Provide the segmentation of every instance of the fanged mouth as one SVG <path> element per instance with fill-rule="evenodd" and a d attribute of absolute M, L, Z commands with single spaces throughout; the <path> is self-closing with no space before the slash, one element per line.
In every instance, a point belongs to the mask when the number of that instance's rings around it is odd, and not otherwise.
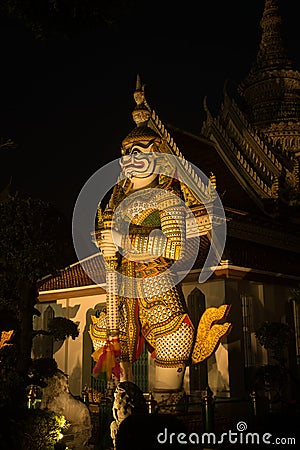
<path fill-rule="evenodd" d="M 138 163 L 139 162 L 132 164 L 133 163 L 128 164 L 124 164 L 123 168 L 127 170 L 130 169 L 141 169 L 145 167 L 145 163 L 143 162 Z"/>

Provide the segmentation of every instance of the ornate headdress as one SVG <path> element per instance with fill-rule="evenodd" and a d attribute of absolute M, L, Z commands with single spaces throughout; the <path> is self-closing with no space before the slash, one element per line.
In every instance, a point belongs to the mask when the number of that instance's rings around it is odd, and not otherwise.
<path fill-rule="evenodd" d="M 126 154 L 126 147 L 131 144 L 138 141 L 156 141 L 158 145 L 161 141 L 161 138 L 157 132 L 152 128 L 148 126 L 149 119 L 151 118 L 151 110 L 145 98 L 144 85 L 141 84 L 141 80 L 139 75 L 137 75 L 136 89 L 134 93 L 134 98 L 136 105 L 132 113 L 133 119 L 137 126 L 123 139 L 122 144 L 122 154 Z M 158 150 L 157 146 L 154 146 L 155 150 Z"/>
<path fill-rule="evenodd" d="M 178 163 L 176 169 L 178 175 L 179 171 L 182 180 L 187 179 L 189 183 L 180 183 L 182 188 L 186 203 L 190 205 L 213 202 L 215 197 L 214 192 L 215 184 L 213 185 L 210 180 L 208 185 L 204 183 L 195 171 L 192 165 L 187 161 L 179 150 L 174 140 L 156 113 L 149 105 L 145 97 L 145 92 L 144 85 L 142 85 L 140 76 L 137 74 L 136 88 L 133 96 L 136 103 L 132 116 L 136 126 L 125 138 L 122 142 L 122 146 L 121 150 L 123 155 L 130 149 L 129 145 L 139 141 L 151 141 L 155 143 L 151 148 L 151 150 L 176 156 Z M 195 193 L 201 191 L 201 200 Z M 172 166 L 170 176 L 175 169 Z"/>

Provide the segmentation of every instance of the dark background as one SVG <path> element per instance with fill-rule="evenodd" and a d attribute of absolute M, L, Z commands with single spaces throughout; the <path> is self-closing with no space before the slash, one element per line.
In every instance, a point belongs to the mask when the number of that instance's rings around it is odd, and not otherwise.
<path fill-rule="evenodd" d="M 49 200 L 61 211 L 70 227 L 73 208 L 80 190 L 91 175 L 103 165 L 120 156 L 120 142 L 134 126 L 131 115 L 134 104 L 132 95 L 135 85 L 136 74 L 140 73 L 145 84 L 148 101 L 162 121 L 199 135 L 204 117 L 203 100 L 206 95 L 209 108 L 215 112 L 221 100 L 224 82 L 227 78 L 233 87 L 244 78 L 256 56 L 260 40 L 260 21 L 264 6 L 264 0 L 223 1 L 197 2 L 114 2 L 114 10 L 108 13 L 104 20 L 92 20 L 79 14 L 74 24 L 68 13 L 46 25 L 42 37 L 21 18 L 0 10 L 0 53 L 1 57 L 0 84 L 0 137 L 12 139 L 18 145 L 14 150 L 0 150 L 1 187 L 11 178 L 13 190 Z M 281 5 L 287 47 L 298 68 L 300 60 L 299 52 L 300 34 L 296 1 L 286 0 Z"/>

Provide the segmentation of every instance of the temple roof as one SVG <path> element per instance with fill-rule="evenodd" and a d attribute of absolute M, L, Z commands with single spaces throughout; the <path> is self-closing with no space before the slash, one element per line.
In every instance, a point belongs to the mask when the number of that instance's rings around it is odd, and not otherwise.
<path fill-rule="evenodd" d="M 278 0 L 266 0 L 261 22 L 262 36 L 257 56 L 248 74 L 235 91 L 229 95 L 227 89 L 228 82 L 224 85 L 223 100 L 217 114 L 214 115 L 210 112 L 206 98 L 203 106 L 208 116 L 202 126 L 202 135 L 214 142 L 220 155 L 228 167 L 260 210 L 266 214 L 275 215 L 285 214 L 287 205 L 292 208 L 300 203 L 299 159 L 300 155 L 300 72 L 295 70 L 284 45 L 281 27 L 281 19 Z"/>
<path fill-rule="evenodd" d="M 299 273 L 300 233 L 299 224 L 294 224 L 278 220 L 264 214 L 227 166 L 214 143 L 202 136 L 197 136 L 174 127 L 168 123 L 169 133 L 180 148 L 185 149 L 185 154 L 189 156 L 189 161 L 198 166 L 208 176 L 213 171 L 216 176 L 217 184 L 216 188 L 221 198 L 225 210 L 227 221 L 227 237 L 223 260 L 228 260 L 232 266 L 247 268 L 248 271 L 264 271 L 274 275 L 279 273 L 296 277 Z M 105 267 L 103 257 L 97 253 L 82 262 L 78 262 L 66 268 L 54 277 L 50 276 L 44 279 L 39 289 L 41 293 L 96 285 L 95 279 L 99 285 L 105 286 Z M 207 235 L 202 235 L 200 252 L 193 268 L 198 269 L 202 267 L 206 259 L 210 245 Z M 193 238 L 188 238 L 187 243 L 187 252 L 190 252 L 194 245 Z M 198 210 L 196 212 L 197 220 L 201 221 L 201 216 Z M 87 274 L 91 274 L 91 279 Z"/>
<path fill-rule="evenodd" d="M 229 168 L 225 163 L 214 142 L 202 136 L 198 136 L 177 128 L 172 127 L 172 125 L 168 125 L 168 128 L 171 132 L 180 149 L 184 149 L 186 155 L 191 163 L 199 167 L 208 178 L 212 172 L 216 177 L 216 189 L 224 206 L 230 208 L 243 211 L 255 213 L 259 213 L 259 209 L 253 200 L 242 186 Z"/>
<path fill-rule="evenodd" d="M 99 282 L 105 283 L 105 267 L 103 259 L 99 252 L 85 260 L 85 264 L 79 261 L 61 270 L 54 276 L 50 275 L 41 280 L 39 290 L 40 292 L 74 288 L 89 286 L 97 284 L 86 274 L 88 273 L 97 275 Z M 87 271 L 83 270 L 85 266 L 89 269 Z"/>
<path fill-rule="evenodd" d="M 220 268 L 226 264 L 235 268 L 246 269 L 249 276 L 255 279 L 257 273 L 266 274 L 275 278 L 289 278 L 299 283 L 299 246 L 298 251 L 294 251 L 272 247 L 256 242 L 247 241 L 229 235 L 227 239 L 224 257 L 221 261 Z M 105 269 L 102 256 L 98 253 L 87 259 L 84 265 L 78 262 L 64 269 L 57 276 L 49 276 L 42 281 L 39 290 L 40 294 L 51 292 L 55 299 L 56 291 L 64 291 L 82 287 L 96 286 L 97 284 L 87 274 L 84 268 L 98 280 L 98 284 L 105 289 Z M 209 248 L 209 242 L 206 236 L 201 239 L 201 250 L 197 259 L 192 269 L 194 271 L 202 267 L 206 259 Z M 190 240 L 189 245 L 193 245 L 193 240 Z"/>
<path fill-rule="evenodd" d="M 143 86 L 139 76 L 134 96 L 136 104 L 132 114 L 137 127 L 128 135 L 130 139 L 141 132 L 145 126 L 161 138 L 161 151 L 177 156 L 180 161 L 180 169 L 188 178 L 189 186 L 194 183 L 207 201 L 211 200 L 209 191 L 194 171 L 192 165 L 198 166 L 208 178 L 213 174 L 215 187 L 224 207 L 227 221 L 227 236 L 225 249 L 220 264 L 246 269 L 247 273 L 270 273 L 274 278 L 289 277 L 299 280 L 300 228 L 300 200 L 299 177 L 300 133 L 300 73 L 294 70 L 285 50 L 280 29 L 281 22 L 277 0 L 266 0 L 261 24 L 262 36 L 257 58 L 248 75 L 239 86 L 240 102 L 230 97 L 224 88 L 224 100 L 217 115 L 213 117 L 204 101 L 207 117 L 198 136 L 174 127 L 170 124 L 162 123 L 155 111 L 147 103 Z M 40 293 L 93 285 L 105 283 L 105 270 L 103 258 L 99 253 L 62 270 L 58 275 L 44 279 L 40 287 Z M 200 251 L 193 268 L 199 271 L 205 261 L 210 246 L 203 209 L 197 198 L 191 198 L 192 209 L 202 230 Z M 194 246 L 193 237 L 188 237 L 187 242 L 187 252 Z M 88 268 L 89 277 L 83 269 Z"/>

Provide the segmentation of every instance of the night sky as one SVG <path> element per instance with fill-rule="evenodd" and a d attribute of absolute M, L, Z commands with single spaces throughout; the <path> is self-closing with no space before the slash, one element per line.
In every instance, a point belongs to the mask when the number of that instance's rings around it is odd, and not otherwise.
<path fill-rule="evenodd" d="M 206 2 L 156 2 L 139 2 L 140 9 L 133 14 L 127 13 L 114 29 L 103 28 L 80 31 L 68 39 L 58 36 L 38 40 L 21 22 L 4 16 L 0 17 L 0 52 L 1 56 L 0 85 L 0 136 L 14 140 L 18 145 L 16 149 L 0 153 L 1 185 L 12 176 L 13 190 L 49 200 L 62 212 L 70 223 L 75 202 L 83 185 L 94 172 L 106 163 L 120 156 L 120 145 L 122 140 L 134 126 L 131 115 L 136 74 L 140 74 L 145 85 L 148 101 L 162 120 L 199 135 L 204 116 L 202 99 L 207 96 L 209 108 L 215 112 L 221 99 L 224 82 L 227 78 L 233 86 L 244 78 L 256 56 L 260 39 L 260 21 L 264 4 L 263 0 L 215 1 Z M 300 69 L 300 35 L 296 2 L 291 0 L 281 5 L 290 56 Z"/>

